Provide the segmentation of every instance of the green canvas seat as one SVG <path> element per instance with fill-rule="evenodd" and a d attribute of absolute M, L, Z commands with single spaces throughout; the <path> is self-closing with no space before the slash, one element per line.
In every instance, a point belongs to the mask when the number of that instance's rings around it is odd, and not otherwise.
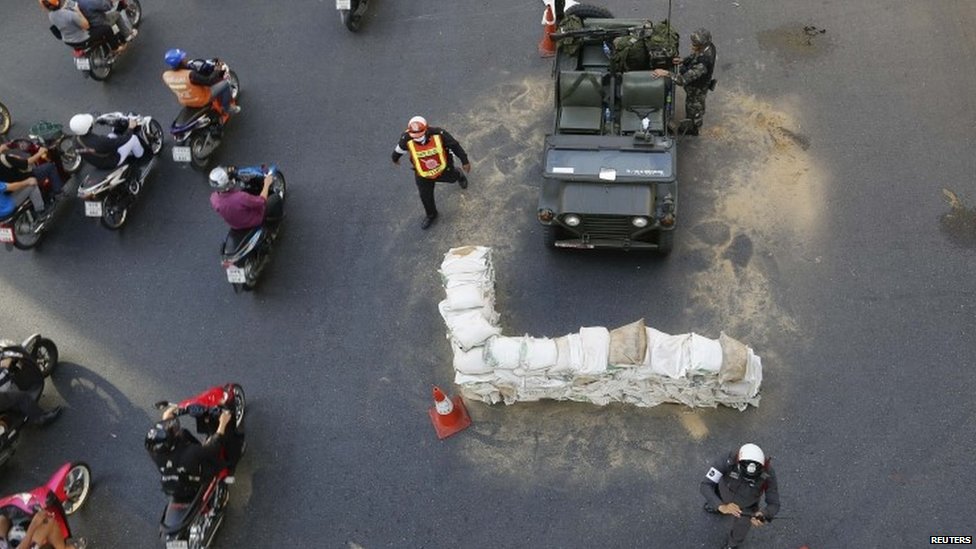
<path fill-rule="evenodd" d="M 650 71 L 632 71 L 623 73 L 621 88 L 621 133 L 633 133 L 641 130 L 641 118 L 627 109 L 634 108 L 644 113 L 649 108 L 656 108 L 659 110 L 650 114 L 650 130 L 654 132 L 664 132 L 664 109 L 666 98 L 666 78 L 655 78 Z"/>
<path fill-rule="evenodd" d="M 561 71 L 559 81 L 559 96 L 560 102 L 558 127 L 561 133 L 599 133 L 602 127 L 603 109 L 603 97 L 601 79 L 601 73 L 585 71 Z"/>

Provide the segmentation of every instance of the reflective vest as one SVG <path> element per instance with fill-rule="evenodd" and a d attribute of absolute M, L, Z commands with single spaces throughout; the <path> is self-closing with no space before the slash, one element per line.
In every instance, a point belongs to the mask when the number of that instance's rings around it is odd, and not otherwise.
<path fill-rule="evenodd" d="M 407 144 L 416 173 L 422 177 L 428 179 L 435 179 L 447 169 L 447 153 L 443 145 L 442 140 L 440 135 L 431 135 L 425 144 L 421 144 L 410 138 Z"/>
<path fill-rule="evenodd" d="M 200 108 L 209 104 L 211 97 L 210 87 L 192 83 L 189 78 L 190 72 L 187 68 L 178 70 L 168 70 L 163 73 L 163 80 L 171 90 L 177 97 L 181 105 L 193 108 Z"/>

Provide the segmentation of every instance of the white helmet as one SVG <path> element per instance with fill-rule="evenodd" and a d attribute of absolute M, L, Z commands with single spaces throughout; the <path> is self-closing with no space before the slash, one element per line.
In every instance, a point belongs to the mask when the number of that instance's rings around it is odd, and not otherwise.
<path fill-rule="evenodd" d="M 765 455 L 761 448 L 755 444 L 751 443 L 747 443 L 740 447 L 737 457 L 741 474 L 748 478 L 754 479 L 759 477 L 765 464 Z"/>
<path fill-rule="evenodd" d="M 411 138 L 416 140 L 424 138 L 428 127 L 426 119 L 421 116 L 413 116 L 408 123 L 407 131 Z"/>
<path fill-rule="evenodd" d="M 26 529 L 21 525 L 14 525 L 9 529 L 7 536 L 8 540 L 13 543 L 18 543 L 23 540 L 26 536 Z"/>
<path fill-rule="evenodd" d="M 90 114 L 76 114 L 70 119 L 69 126 L 72 132 L 77 135 L 86 135 L 91 129 L 94 122 L 94 117 Z"/>
<path fill-rule="evenodd" d="M 211 170 L 209 176 L 210 186 L 219 192 L 223 192 L 229 190 L 231 186 L 231 180 L 227 171 L 224 167 L 218 166 Z"/>

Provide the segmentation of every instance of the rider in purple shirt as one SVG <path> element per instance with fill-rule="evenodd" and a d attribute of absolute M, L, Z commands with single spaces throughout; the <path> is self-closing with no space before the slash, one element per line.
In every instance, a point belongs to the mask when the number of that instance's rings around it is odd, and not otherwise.
<path fill-rule="evenodd" d="M 210 198 L 212 208 L 234 229 L 241 230 L 253 228 L 261 225 L 267 216 L 271 217 L 271 213 L 279 209 L 277 205 L 277 194 L 269 202 L 269 190 L 274 178 L 270 175 L 265 176 L 260 194 L 256 195 L 240 188 L 240 183 L 236 177 L 236 170 L 232 167 L 217 167 L 212 170 L 210 174 L 211 187 L 215 189 Z"/>

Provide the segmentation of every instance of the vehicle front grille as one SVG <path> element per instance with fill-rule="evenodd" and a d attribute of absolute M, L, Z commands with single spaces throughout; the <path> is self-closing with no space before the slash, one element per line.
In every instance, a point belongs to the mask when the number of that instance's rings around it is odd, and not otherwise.
<path fill-rule="evenodd" d="M 581 216 L 581 224 L 576 229 L 586 236 L 592 239 L 627 239 L 637 229 L 632 225 L 630 217 L 622 216 L 598 215 L 587 215 Z"/>

